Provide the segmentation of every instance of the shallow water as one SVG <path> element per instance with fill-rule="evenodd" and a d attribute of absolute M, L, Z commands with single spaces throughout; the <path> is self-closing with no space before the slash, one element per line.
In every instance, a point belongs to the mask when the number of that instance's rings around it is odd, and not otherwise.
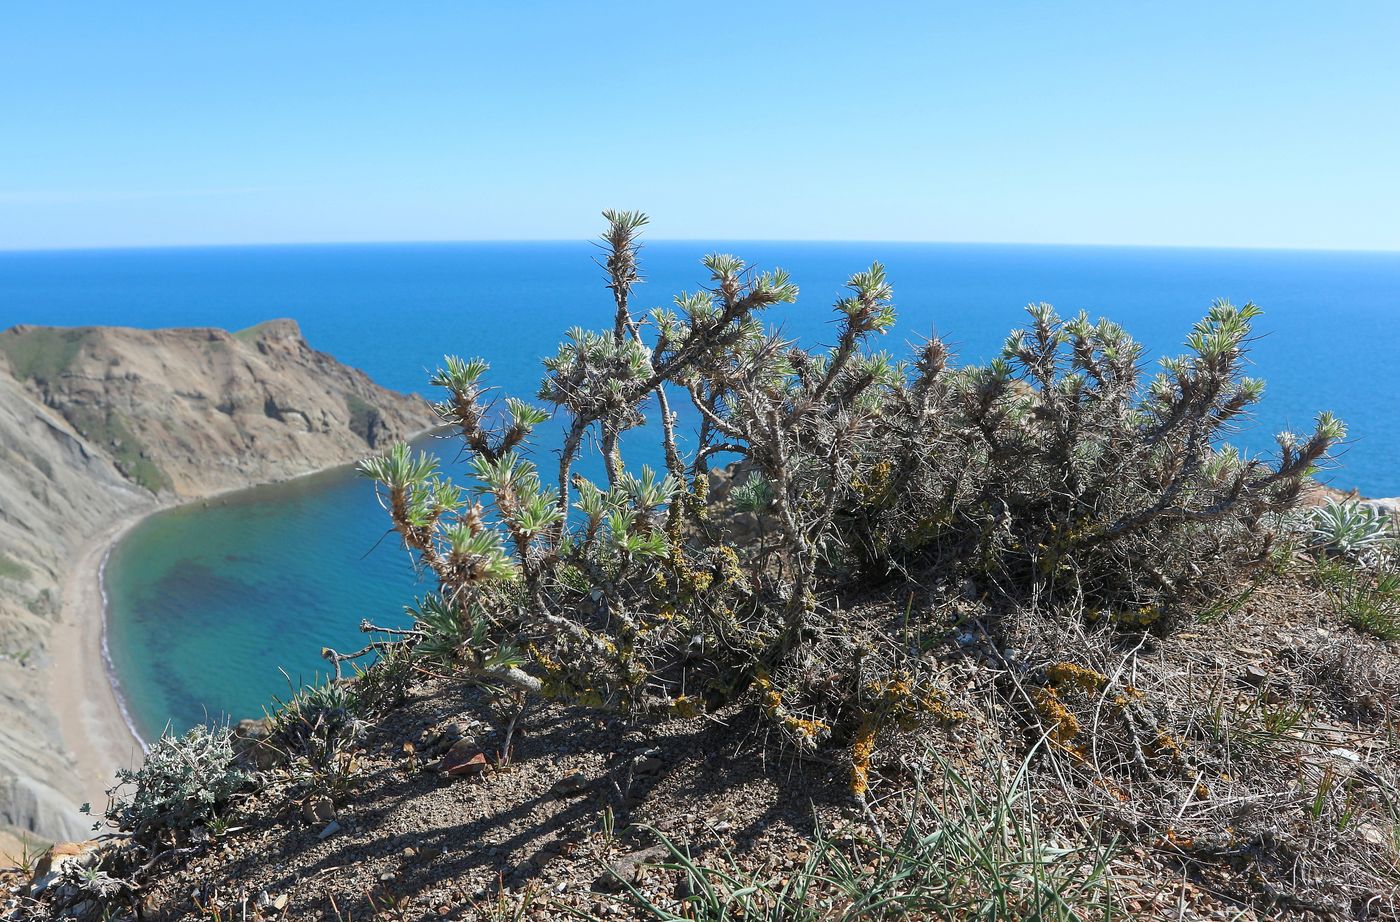
<path fill-rule="evenodd" d="M 104 575 L 109 604 L 108 649 L 129 712 L 144 740 L 158 736 L 168 720 L 178 728 L 210 718 L 260 716 L 271 695 L 287 696 L 289 688 L 326 674 L 328 665 L 319 652 L 326 645 L 344 652 L 360 649 L 366 640 L 356 627 L 362 617 L 386 627 L 403 623 L 402 605 L 412 597 L 415 585 L 407 557 L 393 540 L 382 541 L 384 522 L 364 511 L 374 505 L 369 483 L 343 469 L 232 494 L 153 515 L 130 532 L 113 550 Z"/>

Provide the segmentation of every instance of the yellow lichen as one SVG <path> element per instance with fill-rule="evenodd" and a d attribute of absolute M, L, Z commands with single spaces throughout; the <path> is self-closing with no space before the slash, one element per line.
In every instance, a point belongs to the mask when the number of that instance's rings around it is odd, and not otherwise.
<path fill-rule="evenodd" d="M 1101 692 L 1108 683 L 1107 677 L 1097 671 L 1068 662 L 1059 662 L 1049 667 L 1046 672 L 1048 680 L 1058 686 L 1071 686 L 1089 693 Z"/>
<path fill-rule="evenodd" d="M 1102 693 L 1109 684 L 1109 678 L 1098 671 L 1069 662 L 1059 662 L 1047 668 L 1046 677 L 1054 686 L 1075 688 L 1088 694 Z M 1131 686 L 1123 686 L 1121 692 L 1112 699 L 1114 706 L 1121 710 L 1126 707 L 1133 701 L 1140 700 L 1144 697 L 1142 692 Z"/>
<path fill-rule="evenodd" d="M 874 720 L 868 719 L 863 722 L 858 730 L 853 745 L 850 790 L 857 797 L 863 797 L 868 790 L 870 765 L 873 754 L 877 727 Z"/>
<path fill-rule="evenodd" d="M 1080 731 L 1080 725 L 1077 719 L 1068 709 L 1053 688 L 1040 688 L 1033 691 L 1032 700 L 1039 715 L 1047 727 L 1050 740 L 1063 746 L 1072 742 Z"/>
<path fill-rule="evenodd" d="M 1145 605 L 1135 610 L 1123 610 L 1111 612 L 1109 617 L 1113 623 L 1121 626 L 1134 627 L 1149 627 L 1157 623 L 1161 617 L 1161 611 L 1157 606 Z"/>
<path fill-rule="evenodd" d="M 1159 731 L 1154 741 L 1154 747 L 1157 753 L 1179 760 L 1183 758 L 1182 747 L 1179 740 L 1173 735 L 1164 731 Z"/>
<path fill-rule="evenodd" d="M 962 722 L 968 719 L 968 713 L 950 706 L 943 695 L 930 693 L 923 696 L 920 701 L 921 710 L 933 717 L 936 722 L 945 727 Z"/>
<path fill-rule="evenodd" d="M 824 721 L 803 719 L 788 715 L 784 720 L 784 725 L 794 736 L 800 745 L 806 748 L 813 748 L 818 741 L 829 733 L 829 727 Z"/>
<path fill-rule="evenodd" d="M 683 719 L 691 719 L 700 716 L 702 711 L 699 705 L 695 700 L 683 695 L 679 695 L 671 701 L 671 712 L 677 717 Z"/>
<path fill-rule="evenodd" d="M 865 501 L 869 503 L 881 503 L 887 499 L 892 485 L 893 464 L 888 459 L 877 462 L 871 469 L 868 477 L 857 476 L 851 482 L 852 489 Z"/>

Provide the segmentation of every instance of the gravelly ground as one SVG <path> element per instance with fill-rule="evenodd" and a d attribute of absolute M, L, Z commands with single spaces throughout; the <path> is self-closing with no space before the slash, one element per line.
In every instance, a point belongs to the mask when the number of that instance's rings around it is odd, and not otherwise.
<path fill-rule="evenodd" d="M 872 781 L 876 818 L 887 829 L 898 828 L 900 798 L 931 751 L 989 791 L 988 766 L 1016 763 L 1043 728 L 1023 691 L 1044 679 L 1046 664 L 1069 659 L 1111 676 L 1112 688 L 1132 688 L 1153 728 L 1179 741 L 1184 757 L 1147 746 L 1145 774 L 1133 766 L 1124 724 L 1101 697 L 1063 694 L 1085 728 L 1080 743 L 1047 749 L 1035 760 L 1030 785 L 1046 838 L 1058 843 L 1118 838 L 1110 871 L 1121 907 L 1145 919 L 1398 918 L 1400 816 L 1391 794 L 1400 780 L 1400 650 L 1339 623 L 1318 591 L 1301 580 L 1278 580 L 1260 589 L 1238 613 L 1161 638 L 994 614 L 964 600 L 917 594 L 914 606 L 936 630 L 925 656 L 968 721 L 883 746 Z M 868 819 L 849 797 L 842 752 L 800 761 L 765 737 L 756 707 L 739 704 L 706 719 L 639 726 L 556 705 L 534 705 L 517 721 L 511 763 L 454 777 L 430 769 L 440 732 L 496 762 L 505 734 L 482 689 L 433 675 L 416 684 L 408 701 L 376 722 L 361 745 L 350 781 L 338 791 L 332 816 L 282 781 L 234 806 L 229 830 L 182 867 L 160 873 L 145 895 L 145 919 L 562 919 L 573 909 L 600 918 L 643 918 L 606 869 L 611 866 L 657 898 L 675 899 L 681 875 L 657 867 L 656 830 L 710 862 L 733 861 L 779 879 L 806 856 L 815 825 L 834 835 L 869 833 Z M 846 609 L 869 622 L 904 616 L 910 586 Z M 991 630 L 968 631 L 976 618 Z M 1317 785 L 1332 785 L 1322 804 Z"/>

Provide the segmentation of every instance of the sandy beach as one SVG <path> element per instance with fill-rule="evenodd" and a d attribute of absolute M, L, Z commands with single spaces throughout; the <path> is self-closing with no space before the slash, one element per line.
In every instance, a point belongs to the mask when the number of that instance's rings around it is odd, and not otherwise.
<path fill-rule="evenodd" d="M 127 516 L 84 545 L 63 585 L 61 614 L 52 639 L 53 663 L 49 678 L 50 701 L 65 746 L 72 753 L 84 798 L 98 815 L 106 804 L 106 792 L 114 783 L 114 772 L 120 767 L 139 766 L 143 753 L 142 745 L 129 726 L 110 676 L 104 650 L 106 616 L 101 581 L 102 567 L 111 549 L 126 533 L 148 515 L 165 507 L 161 505 Z"/>

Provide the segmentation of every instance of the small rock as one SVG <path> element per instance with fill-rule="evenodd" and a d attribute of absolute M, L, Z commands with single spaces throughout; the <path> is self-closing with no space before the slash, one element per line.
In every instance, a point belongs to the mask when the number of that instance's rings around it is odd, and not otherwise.
<path fill-rule="evenodd" d="M 239 722 L 233 733 L 233 745 L 236 753 L 244 759 L 252 762 L 254 767 L 260 770 L 268 770 L 286 761 L 286 752 L 273 743 L 267 718 L 245 719 Z"/>
<path fill-rule="evenodd" d="M 332 820 L 318 835 L 318 839 L 324 840 L 337 832 L 342 828 L 339 822 Z"/>
<path fill-rule="evenodd" d="M 1269 673 L 1265 669 L 1253 664 L 1245 666 L 1242 675 L 1242 679 L 1248 684 L 1259 687 L 1265 684 L 1269 677 Z"/>
<path fill-rule="evenodd" d="M 563 797 L 575 796 L 585 792 L 589 786 L 583 773 L 575 773 L 558 780 L 551 788 L 551 793 L 556 796 Z"/>
<path fill-rule="evenodd" d="M 488 762 L 484 753 L 479 751 L 463 761 L 450 762 L 444 758 L 443 765 L 439 770 L 450 776 L 474 776 L 482 774 L 488 766 Z"/>
<path fill-rule="evenodd" d="M 1400 518 L 1400 497 L 1391 497 L 1389 498 L 1384 498 L 1365 500 L 1361 501 L 1361 505 L 1369 506 L 1382 513 L 1387 514 L 1393 517 Z"/>
<path fill-rule="evenodd" d="M 37 895 L 50 887 L 62 877 L 66 867 L 71 864 L 81 868 L 93 867 L 101 861 L 101 844 L 95 840 L 88 840 L 83 842 L 65 842 L 55 844 L 44 853 L 36 863 L 29 891 L 31 896 Z"/>
<path fill-rule="evenodd" d="M 479 774 L 486 768 L 486 758 L 472 739 L 461 739 L 451 745 L 436 767 L 436 771 L 452 775 Z"/>
<path fill-rule="evenodd" d="M 333 800 L 329 797 L 323 795 L 310 798 L 303 803 L 302 812 L 304 818 L 309 824 L 322 825 L 330 822 L 335 816 L 335 808 Z"/>
<path fill-rule="evenodd" d="M 276 897 L 273 901 L 273 907 L 278 911 L 285 910 L 289 902 L 289 894 L 283 893 Z"/>
<path fill-rule="evenodd" d="M 470 740 L 477 731 L 477 725 L 470 722 L 458 720 L 449 722 L 440 728 L 431 728 L 425 731 L 420 739 L 423 743 L 422 750 L 429 755 L 438 755 L 465 740 Z"/>
<path fill-rule="evenodd" d="M 635 884 L 639 881 L 642 870 L 645 864 L 663 860 L 668 853 L 664 846 L 657 845 L 628 854 L 612 863 L 607 871 L 600 875 L 593 881 L 592 888 L 595 892 L 619 892 L 625 889 L 628 884 Z"/>

